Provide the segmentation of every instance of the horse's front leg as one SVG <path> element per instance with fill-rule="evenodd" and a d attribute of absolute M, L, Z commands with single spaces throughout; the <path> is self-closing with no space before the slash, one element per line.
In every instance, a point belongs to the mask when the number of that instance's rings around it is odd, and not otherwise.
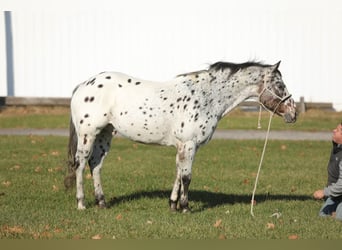
<path fill-rule="evenodd" d="M 186 212 L 190 211 L 188 204 L 188 194 L 189 186 L 191 181 L 192 169 L 192 165 L 197 148 L 196 144 L 192 140 L 184 143 L 180 143 L 177 147 L 177 154 L 176 158 L 177 174 L 176 179 L 170 199 L 171 200 L 170 204 L 171 210 L 175 210 L 177 206 L 177 202 L 179 198 L 179 205 L 182 212 Z"/>

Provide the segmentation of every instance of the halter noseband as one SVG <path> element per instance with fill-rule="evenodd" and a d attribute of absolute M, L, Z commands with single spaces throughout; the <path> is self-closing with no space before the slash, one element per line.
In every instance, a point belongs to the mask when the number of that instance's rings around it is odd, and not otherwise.
<path fill-rule="evenodd" d="M 292 95 L 287 92 L 285 96 L 283 97 L 281 97 L 278 95 L 273 91 L 268 87 L 270 86 L 265 86 L 261 92 L 260 93 L 258 97 L 258 101 L 262 107 L 266 109 L 268 111 L 272 113 L 275 113 L 277 110 L 280 104 L 284 102 L 290 98 L 291 98 Z M 280 100 L 277 104 L 273 110 L 271 110 L 267 107 L 260 101 L 261 99 L 261 97 L 266 91 L 270 93 L 272 95 L 276 97 Z"/>

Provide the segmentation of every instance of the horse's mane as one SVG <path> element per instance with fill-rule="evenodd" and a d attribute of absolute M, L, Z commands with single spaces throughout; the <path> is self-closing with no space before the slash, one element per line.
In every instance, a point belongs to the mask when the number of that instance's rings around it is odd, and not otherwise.
<path fill-rule="evenodd" d="M 253 66 L 262 67 L 269 67 L 270 65 L 263 64 L 260 62 L 255 62 L 251 61 L 239 64 L 228 62 L 222 62 L 220 61 L 210 65 L 209 70 L 213 70 L 217 71 L 221 70 L 230 69 L 230 74 L 233 74 L 237 72 L 241 69 L 245 69 L 245 68 Z"/>
<path fill-rule="evenodd" d="M 177 77 L 194 75 L 198 75 L 198 74 L 210 71 L 222 71 L 228 69 L 230 70 L 230 75 L 234 74 L 240 70 L 253 66 L 266 68 L 264 67 L 270 67 L 271 65 L 260 63 L 262 62 L 250 61 L 243 63 L 238 63 L 226 62 L 218 61 L 217 63 L 211 64 L 207 70 L 202 70 L 186 73 L 177 75 Z"/>

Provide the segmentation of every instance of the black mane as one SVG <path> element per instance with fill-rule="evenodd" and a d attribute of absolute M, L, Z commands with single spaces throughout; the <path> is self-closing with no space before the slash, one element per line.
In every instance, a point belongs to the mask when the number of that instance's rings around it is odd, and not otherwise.
<path fill-rule="evenodd" d="M 222 62 L 220 61 L 210 65 L 209 70 L 213 70 L 217 71 L 222 70 L 229 69 L 231 70 L 230 74 L 233 74 L 237 72 L 241 69 L 245 69 L 245 68 L 253 66 L 264 67 L 268 67 L 271 65 L 266 65 L 259 62 L 247 62 L 239 64 L 228 62 Z"/>

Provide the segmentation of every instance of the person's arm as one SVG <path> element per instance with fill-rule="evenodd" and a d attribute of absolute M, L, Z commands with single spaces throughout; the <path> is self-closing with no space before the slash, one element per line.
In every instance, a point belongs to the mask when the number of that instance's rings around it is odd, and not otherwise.
<path fill-rule="evenodd" d="M 339 178 L 336 183 L 334 183 L 330 185 L 325 188 L 324 189 L 324 196 L 329 197 L 334 197 L 341 196 L 342 194 L 342 161 L 340 161 L 339 164 Z"/>

